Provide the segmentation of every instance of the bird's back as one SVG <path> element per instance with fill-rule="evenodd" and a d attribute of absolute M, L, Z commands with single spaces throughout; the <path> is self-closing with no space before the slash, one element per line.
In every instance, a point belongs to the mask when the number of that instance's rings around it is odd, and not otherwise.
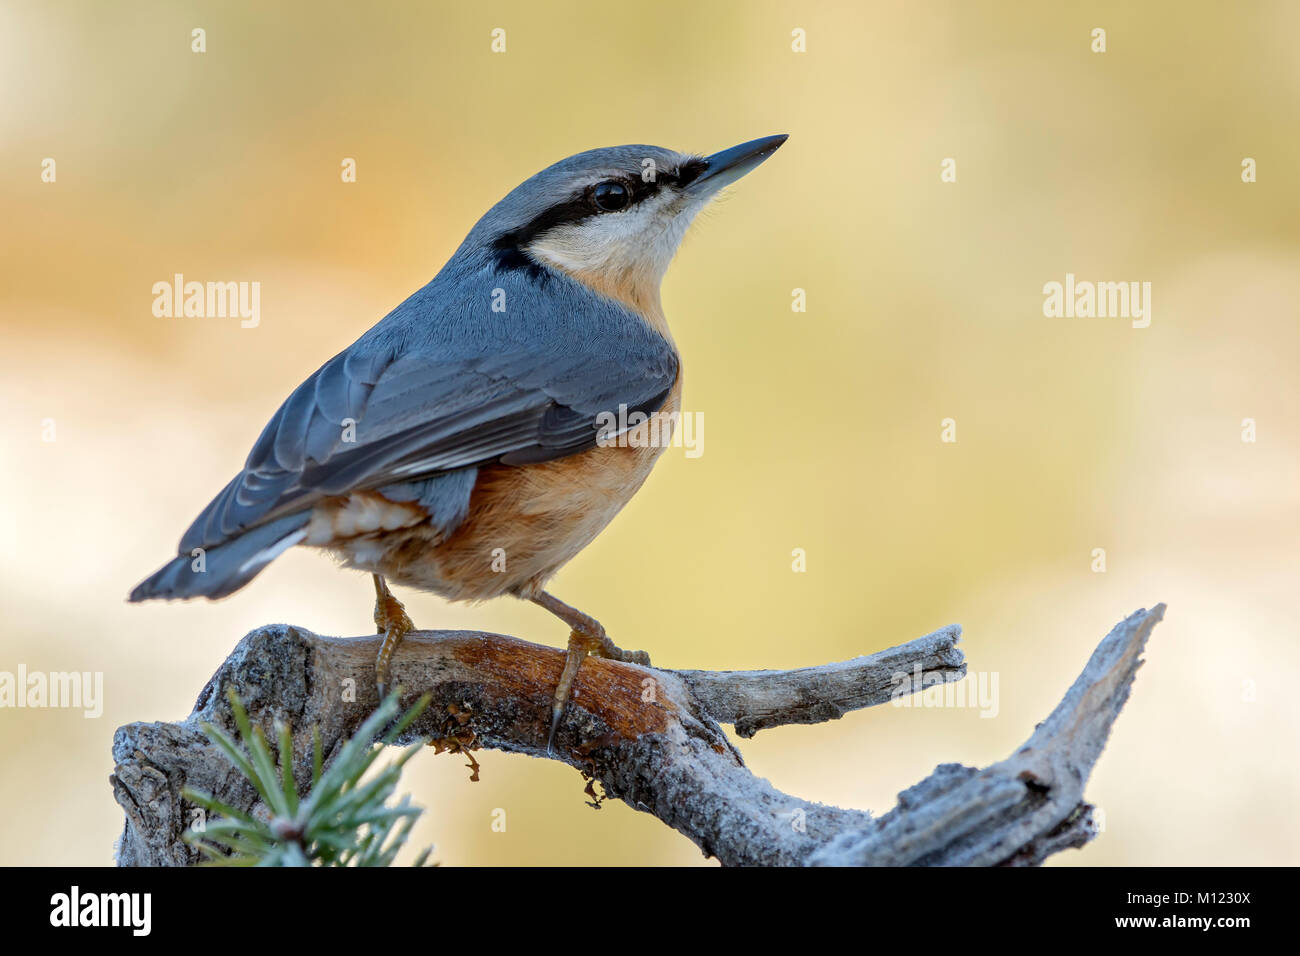
<path fill-rule="evenodd" d="M 559 273 L 539 278 L 486 252 L 470 250 L 453 258 L 437 277 L 305 380 L 280 407 L 257 440 L 242 470 L 193 522 L 181 541 L 177 559 L 135 590 L 132 599 L 231 593 L 291 543 L 324 544 L 309 538 L 312 511 L 356 492 L 400 488 L 434 518 L 431 532 L 446 540 L 469 513 L 476 469 L 500 463 L 536 464 L 580 454 L 595 446 L 597 415 L 623 408 L 648 411 L 661 409 L 678 377 L 678 359 L 672 344 L 633 310 Z M 187 576 L 172 566 L 201 550 L 206 556 L 248 538 L 245 548 L 236 548 L 239 564 L 207 578 Z"/>

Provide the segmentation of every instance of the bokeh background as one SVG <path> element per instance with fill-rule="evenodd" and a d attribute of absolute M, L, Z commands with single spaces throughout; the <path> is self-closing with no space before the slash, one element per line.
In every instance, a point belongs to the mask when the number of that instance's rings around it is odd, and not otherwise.
<path fill-rule="evenodd" d="M 685 359 L 685 408 L 705 415 L 704 456 L 670 450 L 632 505 L 553 582 L 556 594 L 598 616 L 618 641 L 674 668 L 807 666 L 878 650 L 959 621 L 972 671 L 999 675 L 997 717 L 970 708 L 872 709 L 823 726 L 777 729 L 742 744 L 752 770 L 802 798 L 883 811 L 942 760 L 984 765 L 1008 755 L 1060 698 L 1102 636 L 1130 611 L 1165 600 L 1170 607 L 1089 789 L 1106 829 L 1088 849 L 1056 856 L 1055 865 L 1294 863 L 1300 850 L 1296 627 L 1300 193 L 1300 5 L 1279 3 L 609 3 L 4 2 L 0 4 L 0 403 L 0 669 L 103 671 L 105 712 L 0 709 L 0 863 L 109 863 L 122 818 L 109 789 L 111 734 L 122 722 L 184 717 L 207 678 L 248 629 L 277 620 L 343 636 L 371 630 L 371 582 L 312 553 L 290 553 L 235 597 L 216 604 L 127 606 L 126 591 L 171 554 L 182 529 L 237 468 L 268 417 L 292 387 L 433 275 L 483 211 L 537 168 L 585 148 L 638 141 L 706 152 L 779 131 L 791 141 L 698 222 L 664 283 L 664 302 Z M 481 783 L 470 783 L 462 758 L 429 754 L 410 765 L 404 787 L 429 809 L 415 837 L 447 864 L 702 863 L 690 842 L 619 803 L 588 809 L 577 773 L 553 763 L 485 751 Z M 1070 272 L 1082 279 L 1152 282 L 1152 323 L 1043 317 L 1043 285 Z M 261 282 L 261 321 L 154 318 L 151 286 L 179 272 L 193 279 Z M 541 610 L 507 600 L 472 608 L 402 592 L 421 626 L 489 629 L 562 645 L 564 629 Z M 342 158 L 357 159 L 358 182 L 341 183 Z M 1242 158 L 1257 159 L 1258 183 L 1241 182 Z M 191 53 L 192 28 L 206 29 L 207 53 Z M 1107 29 L 1107 53 L 1092 53 L 1092 28 Z M 792 548 L 807 550 L 807 573 L 792 572 Z M 940 442 L 942 419 L 956 420 L 957 442 Z M 57 160 L 57 182 L 41 182 L 43 158 Z M 807 312 L 791 312 L 793 288 L 807 290 Z M 946 157 L 957 160 L 957 182 L 939 181 Z M 490 52 L 495 27 L 506 29 L 506 53 Z M 507 832 L 492 832 L 493 809 L 507 810 Z M 793 29 L 806 30 L 807 52 L 791 51 Z M 1257 442 L 1242 442 L 1244 418 L 1257 421 Z"/>

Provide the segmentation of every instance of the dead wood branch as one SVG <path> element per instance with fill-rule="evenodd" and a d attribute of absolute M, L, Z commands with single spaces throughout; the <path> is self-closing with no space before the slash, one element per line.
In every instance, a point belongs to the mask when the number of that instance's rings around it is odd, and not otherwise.
<path fill-rule="evenodd" d="M 421 632 L 409 636 L 394 661 L 394 678 L 412 699 L 427 690 L 434 699 L 409 736 L 434 738 L 456 749 L 491 748 L 562 760 L 598 780 L 607 794 L 655 816 L 727 865 L 1028 865 L 1095 836 L 1083 788 L 1125 701 L 1148 636 L 1164 607 L 1133 613 L 1105 638 L 1057 708 L 1010 758 L 981 771 L 948 763 L 902 794 L 898 806 L 883 817 L 809 802 L 783 793 L 751 774 L 718 723 L 732 723 L 742 738 L 781 724 L 822 722 L 936 683 L 962 679 L 966 670 L 956 625 L 879 653 L 840 663 L 789 671 L 729 672 L 669 671 L 598 659 L 584 662 L 553 754 L 545 751 L 551 693 L 560 673 L 563 652 L 509 637 L 473 632 Z M 253 809 L 256 794 L 200 731 L 201 721 L 233 729 L 225 690 L 232 685 L 245 702 L 251 718 L 270 730 L 277 719 L 291 722 L 300 786 L 310 778 L 310 727 L 319 725 L 326 755 L 332 754 L 376 707 L 373 661 L 380 638 L 332 639 L 286 625 L 270 625 L 247 635 L 204 688 L 191 715 L 179 723 L 133 723 L 117 729 L 114 742 L 113 793 L 127 816 L 116 859 L 120 865 L 185 865 L 197 857 L 180 839 L 194 809 L 179 796 L 184 786 L 208 791 L 235 808 Z"/>

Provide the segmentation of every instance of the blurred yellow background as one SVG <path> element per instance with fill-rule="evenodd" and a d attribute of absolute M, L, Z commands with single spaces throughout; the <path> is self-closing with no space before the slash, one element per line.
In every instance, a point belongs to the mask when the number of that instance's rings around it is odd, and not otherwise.
<path fill-rule="evenodd" d="M 186 525 L 237 469 L 266 420 L 295 384 L 433 276 L 482 212 L 529 174 L 579 149 L 635 142 L 708 152 L 778 131 L 792 139 L 697 223 L 664 284 L 664 303 L 685 361 L 685 408 L 705 415 L 704 456 L 671 449 L 628 510 L 553 582 L 555 593 L 600 618 L 617 642 L 672 668 L 755 668 L 812 665 L 883 649 L 957 620 L 972 671 L 999 675 L 999 710 L 875 708 L 827 725 L 775 729 L 741 745 L 753 771 L 805 799 L 884 811 L 940 761 L 985 765 L 1009 754 L 1053 707 L 1105 632 L 1136 607 L 1170 604 L 1089 790 L 1106 828 L 1088 849 L 1056 856 L 1055 864 L 1295 863 L 1300 849 L 1296 630 L 1300 191 L 1300 5 L 1289 3 L 584 3 L 2 2 L 0 13 L 0 318 L 3 340 L 0 494 L 0 669 L 104 671 L 105 712 L 0 709 L 0 863 L 108 863 L 123 818 L 108 785 L 112 731 L 126 721 L 178 719 L 244 632 L 275 620 L 343 636 L 371 630 L 371 581 L 310 552 L 289 553 L 237 596 L 217 604 L 127 606 L 126 591 L 171 554 Z M 619 803 L 588 809 L 578 774 L 554 763 L 484 751 L 482 782 L 470 784 L 462 758 L 429 754 L 411 763 L 402 787 L 429 809 L 414 837 L 446 864 L 693 864 L 703 859 L 687 840 Z M 261 325 L 243 330 L 236 319 L 154 318 L 151 286 L 173 276 L 261 283 Z M 1136 330 L 1124 319 L 1043 317 L 1043 284 L 1079 279 L 1152 282 L 1152 324 Z M 474 609 L 400 591 L 421 627 L 483 628 L 562 645 L 564 628 L 541 610 L 506 599 Z M 1242 158 L 1258 160 L 1258 183 L 1241 182 Z M 357 159 L 357 183 L 340 182 L 343 158 Z M 807 573 L 791 572 L 793 548 L 807 549 Z M 957 442 L 940 442 L 942 419 L 956 420 Z M 206 29 L 206 53 L 190 52 L 194 27 Z M 1093 28 L 1107 30 L 1107 52 L 1091 52 Z M 957 182 L 940 182 L 943 159 L 956 159 Z M 806 289 L 807 312 L 791 312 L 792 289 Z M 495 27 L 506 30 L 506 53 L 490 52 Z M 493 809 L 507 810 L 507 832 L 492 832 Z M 44 158 L 56 159 L 57 181 L 41 182 Z M 791 51 L 793 29 L 806 30 L 807 52 Z M 1106 549 L 1107 571 L 1093 572 L 1093 548 Z"/>

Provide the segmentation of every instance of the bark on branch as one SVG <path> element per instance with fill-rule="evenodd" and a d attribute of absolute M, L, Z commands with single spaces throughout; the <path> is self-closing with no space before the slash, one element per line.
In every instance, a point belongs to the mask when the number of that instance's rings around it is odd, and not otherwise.
<path fill-rule="evenodd" d="M 655 816 L 727 865 L 1034 865 L 1063 848 L 1082 846 L 1096 835 L 1083 789 L 1129 691 L 1145 642 L 1165 606 L 1132 614 L 1109 633 L 1056 709 L 1011 757 L 982 770 L 949 763 L 901 794 L 898 806 L 883 816 L 807 802 L 752 775 L 718 723 L 731 723 L 742 738 L 781 724 L 821 722 L 929 685 L 964 678 L 966 668 L 955 625 L 882 652 L 844 662 L 790 671 L 727 672 L 671 671 L 590 658 L 583 664 L 553 753 L 546 752 L 551 695 L 562 666 L 563 652 L 509 637 L 475 632 L 421 632 L 408 636 L 394 662 L 393 675 L 411 700 L 428 690 L 434 701 L 410 733 L 456 751 L 487 747 L 561 760 L 599 781 L 607 794 Z M 208 791 L 232 806 L 252 810 L 256 794 L 199 730 L 204 721 L 234 730 L 225 690 L 233 685 L 254 719 L 270 731 L 277 719 L 292 723 L 299 783 L 310 779 L 312 725 L 319 725 L 326 755 L 334 753 L 376 706 L 373 663 L 380 638 L 330 639 L 287 625 L 270 625 L 247 635 L 204 688 L 190 716 L 179 723 L 132 723 L 115 732 L 112 786 L 127 819 L 117 850 L 118 865 L 186 865 L 198 858 L 180 839 L 195 809 L 179 796 L 183 786 Z"/>

